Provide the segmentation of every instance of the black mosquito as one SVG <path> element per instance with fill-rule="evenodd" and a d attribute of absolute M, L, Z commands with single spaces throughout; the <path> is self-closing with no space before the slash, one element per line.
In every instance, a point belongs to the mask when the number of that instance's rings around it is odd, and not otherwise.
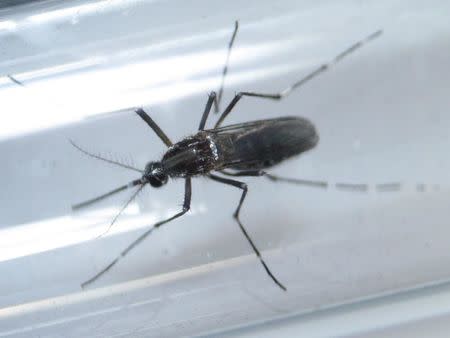
<path fill-rule="evenodd" d="M 317 145 L 319 138 L 316 128 L 309 120 L 301 117 L 281 117 L 224 126 L 222 124 L 242 97 L 254 97 L 263 99 L 280 100 L 292 92 L 325 71 L 368 42 L 379 36 L 383 32 L 377 31 L 347 48 L 329 62 L 322 65 L 295 83 L 278 93 L 238 92 L 223 111 L 212 129 L 204 129 L 213 104 L 218 113 L 223 90 L 224 82 L 228 68 L 228 62 L 238 29 L 237 21 L 228 47 L 226 61 L 222 73 L 222 80 L 219 94 L 211 92 L 206 103 L 199 125 L 197 133 L 174 143 L 141 107 L 134 112 L 146 123 L 168 148 L 161 160 L 148 162 L 143 170 L 104 158 L 84 150 L 72 142 L 75 147 L 88 156 L 130 169 L 141 173 L 141 177 L 129 183 L 97 197 L 73 206 L 73 209 L 80 209 L 127 189 L 137 187 L 134 193 L 111 223 L 110 228 L 122 212 L 141 190 L 147 185 L 157 188 L 166 184 L 169 178 L 181 178 L 185 180 L 184 200 L 182 210 L 171 217 L 157 223 L 134 241 L 126 248 L 106 267 L 81 285 L 84 287 L 96 280 L 110 269 L 148 236 L 153 230 L 182 216 L 191 208 L 191 179 L 196 176 L 205 176 L 216 182 L 232 186 L 243 190 L 238 205 L 233 215 L 239 227 L 268 275 L 284 292 L 287 288 L 274 276 L 241 221 L 240 212 L 248 190 L 247 184 L 235 179 L 224 177 L 263 176 L 273 181 L 279 181 L 315 187 L 326 187 L 328 182 L 285 178 L 269 174 L 266 170 L 287 159 L 312 149 Z M 366 185 L 342 184 L 342 188 L 357 190 L 366 189 Z"/>

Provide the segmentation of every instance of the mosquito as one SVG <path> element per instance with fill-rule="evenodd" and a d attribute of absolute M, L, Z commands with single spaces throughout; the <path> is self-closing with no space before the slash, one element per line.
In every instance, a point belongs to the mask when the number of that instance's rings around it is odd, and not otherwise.
<path fill-rule="evenodd" d="M 306 118 L 294 116 L 288 116 L 223 126 L 225 120 L 239 101 L 244 97 L 253 97 L 261 99 L 280 100 L 336 64 L 368 42 L 382 35 L 381 29 L 348 47 L 328 62 L 323 64 L 290 86 L 277 93 L 238 92 L 219 116 L 212 129 L 205 129 L 206 123 L 213 106 L 216 113 L 220 112 L 220 105 L 231 52 L 238 30 L 239 24 L 237 20 L 228 46 L 226 59 L 222 74 L 222 79 L 218 96 L 214 91 L 209 94 L 197 131 L 194 135 L 187 137 L 174 144 L 171 140 L 151 117 L 141 108 L 135 110 L 136 114 L 144 121 L 168 148 L 161 160 L 148 162 L 143 170 L 114 161 L 86 151 L 71 141 L 72 145 L 88 156 L 132 170 L 139 172 L 141 177 L 102 195 L 73 206 L 73 209 L 80 209 L 128 189 L 137 187 L 135 192 L 112 221 L 108 229 L 109 230 L 123 211 L 147 184 L 155 188 L 163 187 L 170 179 L 184 179 L 184 199 L 182 210 L 170 217 L 155 224 L 130 244 L 109 264 L 90 279 L 81 284 L 82 288 L 94 282 L 108 271 L 156 229 L 184 215 L 189 211 L 191 203 L 191 178 L 199 176 L 205 176 L 215 182 L 232 186 L 242 191 L 237 207 L 233 215 L 236 222 L 267 274 L 276 285 L 283 290 L 288 290 L 272 272 L 240 219 L 240 212 L 248 191 L 248 185 L 235 177 L 262 176 L 272 181 L 278 181 L 314 187 L 327 187 L 327 182 L 280 177 L 269 173 L 266 170 L 288 159 L 313 149 L 319 141 L 319 135 L 313 123 Z M 367 186 L 363 184 L 343 184 L 341 189 L 366 190 Z"/>

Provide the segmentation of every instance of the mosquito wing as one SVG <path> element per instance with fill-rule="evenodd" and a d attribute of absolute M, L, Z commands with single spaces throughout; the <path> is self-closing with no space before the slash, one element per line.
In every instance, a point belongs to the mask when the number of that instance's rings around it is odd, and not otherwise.
<path fill-rule="evenodd" d="M 274 119 L 260 120 L 226 126 L 220 128 L 207 130 L 213 135 L 221 158 L 222 168 L 231 168 L 237 170 L 257 170 L 267 168 L 275 165 L 286 159 L 302 153 L 315 147 L 319 139 L 316 129 L 310 121 L 304 118 L 298 117 L 283 117 Z"/>

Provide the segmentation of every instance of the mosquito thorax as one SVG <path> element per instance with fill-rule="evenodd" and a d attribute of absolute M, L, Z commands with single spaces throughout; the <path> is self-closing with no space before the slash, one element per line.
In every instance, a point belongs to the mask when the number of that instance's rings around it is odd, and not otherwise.
<path fill-rule="evenodd" d="M 165 172 L 163 167 L 162 166 L 161 162 L 150 162 L 146 165 L 142 179 L 145 183 L 149 183 L 152 187 L 160 187 L 165 184 L 166 184 L 168 180 L 168 176 Z"/>

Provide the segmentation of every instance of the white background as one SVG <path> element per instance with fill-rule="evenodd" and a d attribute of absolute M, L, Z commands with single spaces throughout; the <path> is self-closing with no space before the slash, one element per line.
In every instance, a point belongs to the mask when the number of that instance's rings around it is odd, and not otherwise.
<path fill-rule="evenodd" d="M 423 286 L 444 283 L 450 276 L 448 197 L 450 178 L 448 93 L 450 88 L 448 3 L 444 2 L 398 1 L 247 1 L 116 1 L 98 2 L 70 1 L 42 3 L 0 12 L 0 96 L 0 150 L 3 164 L 0 168 L 0 336 L 10 336 L 156 336 L 195 335 L 308 312 Z M 140 167 L 162 156 L 165 146 L 133 112 L 132 107 L 143 106 L 174 141 L 196 131 L 209 90 L 217 90 L 228 43 L 236 18 L 241 23 L 232 55 L 224 100 L 229 101 L 238 90 L 274 92 L 285 88 L 353 43 L 381 28 L 383 35 L 281 102 L 271 102 L 245 97 L 230 116 L 229 123 L 287 115 L 305 116 L 315 123 L 321 138 L 317 148 L 272 170 L 277 174 L 298 178 L 363 183 L 403 182 L 402 192 L 364 193 L 321 190 L 273 183 L 260 178 L 246 179 L 250 188 L 241 218 L 275 274 L 288 288 L 287 294 L 276 287 L 265 273 L 231 217 L 240 195 L 238 190 L 200 178 L 193 180 L 192 211 L 187 215 L 156 232 L 86 292 L 79 285 L 112 260 L 125 246 L 155 222 L 179 211 L 183 196 L 183 181 L 173 181 L 161 190 L 146 188 L 108 234 L 96 240 L 130 196 L 127 192 L 85 211 L 73 213 L 70 206 L 137 178 L 135 174 L 86 157 L 68 143 L 69 138 L 90 150 Z M 328 323 L 329 332 L 311 326 L 306 335 L 347 335 L 395 324 L 395 319 L 354 325 L 355 318 Z M 446 302 L 429 307 L 437 311 L 449 307 Z M 21 88 L 5 76 L 9 74 L 24 84 Z M 426 184 L 425 192 L 417 188 L 417 184 Z M 309 318 L 295 317 L 302 323 Z"/>

